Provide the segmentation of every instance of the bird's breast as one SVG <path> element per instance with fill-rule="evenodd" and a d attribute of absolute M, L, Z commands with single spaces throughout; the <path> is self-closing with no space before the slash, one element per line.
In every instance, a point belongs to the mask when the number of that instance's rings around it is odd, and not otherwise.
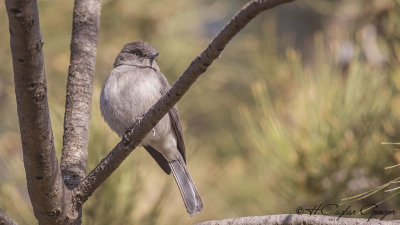
<path fill-rule="evenodd" d="M 120 66 L 113 69 L 106 81 L 103 88 L 101 96 L 101 110 L 105 120 L 110 126 L 114 130 L 120 135 L 124 133 L 128 129 L 135 125 L 138 118 L 142 117 L 145 112 L 161 97 L 161 83 L 157 76 L 159 75 L 152 69 L 140 68 L 139 69 L 131 66 Z"/>

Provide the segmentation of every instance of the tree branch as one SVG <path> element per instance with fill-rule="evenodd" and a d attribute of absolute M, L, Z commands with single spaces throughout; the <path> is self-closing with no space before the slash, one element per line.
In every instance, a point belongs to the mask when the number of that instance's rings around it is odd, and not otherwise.
<path fill-rule="evenodd" d="M 309 216 L 311 215 L 283 214 L 278 215 L 270 215 L 264 216 L 246 217 L 229 219 L 209 221 L 197 224 L 198 225 L 256 225 L 262 224 L 265 225 L 289 225 L 293 224 L 310 225 L 318 225 L 322 224 L 327 225 L 348 225 L 352 224 L 375 225 L 390 225 L 399 224 L 400 220 L 388 221 L 381 220 L 375 219 L 351 218 L 341 218 L 329 216 L 315 215 Z"/>
<path fill-rule="evenodd" d="M 63 177 L 66 185 L 69 189 L 73 189 L 86 175 L 86 167 L 88 152 L 89 130 L 89 126 L 91 110 L 91 103 L 97 46 L 100 21 L 101 0 L 75 0 L 74 9 L 72 38 L 70 47 L 71 51 L 70 63 L 66 95 L 66 107 L 64 125 L 63 148 L 61 160 L 61 168 Z"/>
<path fill-rule="evenodd" d="M 19 225 L 7 215 L 0 209 L 0 225 Z"/>
<path fill-rule="evenodd" d="M 219 33 L 212 41 L 207 48 L 198 56 L 195 59 L 169 91 L 147 112 L 141 122 L 132 129 L 127 136 L 130 141 L 123 139 L 114 148 L 89 174 L 78 186 L 75 190 L 75 195 L 79 204 L 83 204 L 88 198 L 112 173 L 133 150 L 166 113 L 173 107 L 196 80 L 211 64 L 220 54 L 230 40 L 249 22 L 262 11 L 293 0 L 253 0 L 246 4 L 230 21 Z"/>
<path fill-rule="evenodd" d="M 10 42 L 13 64 L 16 99 L 20 130 L 22 143 L 24 164 L 26 173 L 28 190 L 35 214 L 41 224 L 54 224 L 63 209 L 62 196 L 64 186 L 62 180 L 54 147 L 53 136 L 49 114 L 47 95 L 47 90 L 42 49 L 43 43 L 40 27 L 36 1 L 32 0 L 6 0 L 5 2 L 9 20 Z"/>

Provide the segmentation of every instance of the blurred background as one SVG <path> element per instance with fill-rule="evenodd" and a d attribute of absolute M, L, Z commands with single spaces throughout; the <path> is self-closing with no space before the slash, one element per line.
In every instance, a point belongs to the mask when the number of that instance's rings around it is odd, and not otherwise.
<path fill-rule="evenodd" d="M 97 190 L 84 207 L 84 224 L 193 224 L 202 221 L 235 217 L 275 214 L 294 213 L 297 207 L 310 207 L 325 203 L 340 203 L 342 199 L 362 193 L 389 182 L 399 176 L 398 168 L 384 169 L 400 163 L 400 152 L 396 151 L 396 145 L 386 145 L 381 142 L 399 142 L 400 132 L 400 43 L 400 5 L 398 0 L 305 0 L 287 4 L 262 13 L 231 41 L 221 56 L 192 87 L 178 104 L 183 125 L 189 169 L 203 199 L 205 211 L 193 217 L 188 216 L 172 176 L 167 176 L 141 147 L 135 150 L 113 175 Z M 138 40 L 148 41 L 159 49 L 158 63 L 162 71 L 172 84 L 223 26 L 246 1 L 211 0 L 193 1 L 103 0 L 101 27 L 98 47 L 90 132 L 88 172 L 120 141 L 101 118 L 99 107 L 99 93 L 117 54 L 125 43 Z M 0 207 L 20 224 L 33 224 L 35 220 L 26 188 L 13 83 L 13 73 L 9 43 L 8 20 L 4 3 L 0 6 Z M 58 157 L 61 152 L 66 81 L 69 62 L 73 3 L 59 0 L 48 1 L 38 0 L 41 27 L 45 44 L 44 51 L 50 110 Z M 399 196 L 388 199 L 400 192 L 382 190 L 370 196 L 350 204 L 354 210 L 366 204 L 387 200 L 380 207 L 386 210 L 400 210 Z M 398 187 L 395 183 L 386 189 Z"/>

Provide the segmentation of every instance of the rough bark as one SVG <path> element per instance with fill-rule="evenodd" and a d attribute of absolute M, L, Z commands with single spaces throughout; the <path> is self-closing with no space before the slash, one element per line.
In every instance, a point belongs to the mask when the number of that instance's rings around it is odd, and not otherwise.
<path fill-rule="evenodd" d="M 47 99 L 47 90 L 42 50 L 43 42 L 40 28 L 36 1 L 32 0 L 5 0 L 9 20 L 10 42 L 11 47 L 14 73 L 14 78 L 17 107 L 20 129 L 23 153 L 23 157 L 29 194 L 36 218 L 38 218 L 40 224 L 55 224 L 55 221 L 59 220 L 65 209 L 63 201 L 69 199 L 68 195 L 62 196 L 65 192 L 63 183 L 55 152 Z"/>
<path fill-rule="evenodd" d="M 66 187 L 71 190 L 76 187 L 86 174 L 86 169 L 88 153 L 89 131 L 89 126 L 91 111 L 91 102 L 93 86 L 93 80 L 95 73 L 95 67 L 98 38 L 100 22 L 101 0 L 75 0 L 74 7 L 72 36 L 70 48 L 71 52 L 67 86 L 66 91 L 66 102 L 64 122 L 64 128 L 63 145 L 61 161 L 61 171 Z M 82 210 L 81 206 L 77 209 L 79 216 L 77 224 L 81 224 Z"/>
<path fill-rule="evenodd" d="M 169 91 L 147 112 L 141 122 L 137 125 L 126 135 L 127 139 L 123 138 L 114 148 L 89 174 L 78 186 L 74 191 L 78 204 L 83 204 L 88 198 L 112 173 L 133 150 L 147 134 L 169 110 L 173 107 L 196 80 L 211 64 L 220 54 L 230 40 L 249 22 L 262 11 L 293 0 L 253 0 L 246 4 L 229 22 L 212 41 L 207 48 L 198 56 L 195 59 Z"/>
<path fill-rule="evenodd" d="M 7 215 L 0 209 L 0 225 L 19 225 Z"/>
<path fill-rule="evenodd" d="M 66 185 L 69 189 L 73 189 L 86 175 L 86 167 L 88 152 L 89 130 L 89 125 L 91 110 L 91 103 L 97 47 L 100 19 L 101 0 L 75 0 L 74 8 L 72 37 L 70 49 L 71 49 L 70 65 L 68 74 L 68 78 L 66 98 L 66 107 L 64 125 L 63 148 L 61 160 L 61 168 L 63 177 Z"/>
<path fill-rule="evenodd" d="M 341 218 L 329 216 L 313 215 L 282 214 L 280 215 L 274 215 L 262 216 L 248 217 L 236 218 L 220 220 L 209 221 L 197 224 L 198 225 L 273 225 L 293 225 L 297 224 L 306 225 L 351 225 L 355 224 L 370 225 L 396 225 L 400 224 L 400 220 L 388 221 L 374 219 L 348 218 Z"/>

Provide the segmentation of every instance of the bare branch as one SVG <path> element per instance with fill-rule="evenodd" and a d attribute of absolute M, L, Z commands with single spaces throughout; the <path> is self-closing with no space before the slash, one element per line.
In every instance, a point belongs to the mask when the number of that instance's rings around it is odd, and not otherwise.
<path fill-rule="evenodd" d="M 351 218 L 342 218 L 329 216 L 315 215 L 309 216 L 311 215 L 283 214 L 278 215 L 270 215 L 264 216 L 246 217 L 229 219 L 209 221 L 197 224 L 198 225 L 256 225 L 262 224 L 265 225 L 289 225 L 293 224 L 310 225 L 318 225 L 322 224 L 327 225 L 351 225 L 355 224 L 372 225 L 392 225 L 399 224 L 400 220 L 391 221 L 387 221 L 375 219 Z"/>
<path fill-rule="evenodd" d="M 63 148 L 61 160 L 61 168 L 65 183 L 69 189 L 73 189 L 86 175 L 86 167 L 88 152 L 89 130 L 89 125 L 91 110 L 91 103 L 97 46 L 100 20 L 101 0 L 75 0 L 73 19 L 73 27 L 71 45 L 71 54 L 68 78 L 66 100 L 66 107 L 64 125 Z"/>
<path fill-rule="evenodd" d="M 53 224 L 63 210 L 62 203 L 63 184 L 54 146 L 53 137 L 48 107 L 46 82 L 42 49 L 43 43 L 40 27 L 36 1 L 32 0 L 5 0 L 9 20 L 10 42 L 11 46 L 14 74 L 15 89 L 20 130 L 22 142 L 24 164 L 27 178 L 28 190 L 35 214 L 41 224 Z"/>
<path fill-rule="evenodd" d="M 19 225 L 7 215 L 0 209 L 0 225 Z"/>
<path fill-rule="evenodd" d="M 145 115 L 140 124 L 136 125 L 130 133 L 126 135 L 130 141 L 123 139 L 99 164 L 78 186 L 75 190 L 75 194 L 77 198 L 78 204 L 83 204 L 99 185 L 103 183 L 122 162 L 133 150 L 166 113 L 173 107 L 196 80 L 211 64 L 220 54 L 230 40 L 251 20 L 262 11 L 293 0 L 253 0 L 244 6 L 219 33 L 212 41 L 207 48 L 198 56 L 194 60 L 175 84 Z"/>

